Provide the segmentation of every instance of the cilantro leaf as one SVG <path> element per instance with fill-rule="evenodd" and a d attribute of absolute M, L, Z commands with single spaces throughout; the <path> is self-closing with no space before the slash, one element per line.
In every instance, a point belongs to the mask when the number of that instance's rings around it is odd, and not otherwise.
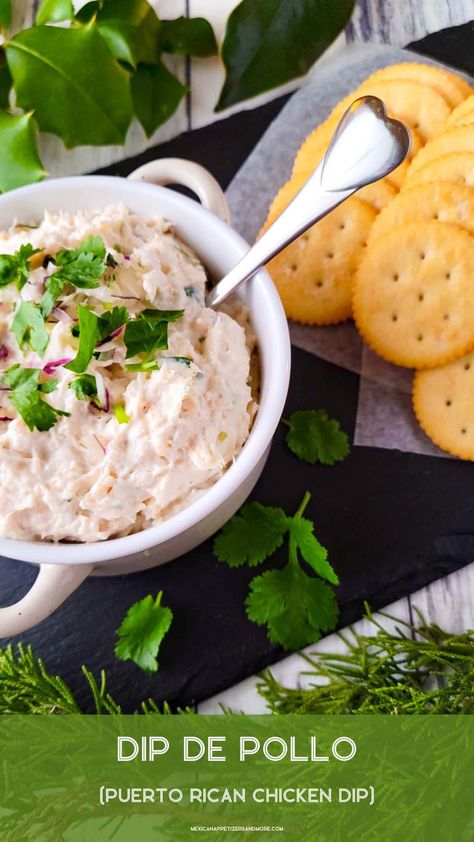
<path fill-rule="evenodd" d="M 247 614 L 250 619 L 258 624 L 267 626 L 269 639 L 287 650 L 297 650 L 317 641 L 323 632 L 333 629 L 337 621 L 338 609 L 332 588 L 317 578 L 308 576 L 301 568 L 290 561 L 282 570 L 269 570 L 252 580 L 246 603 Z"/>
<path fill-rule="evenodd" d="M 339 585 L 339 579 L 328 560 L 328 553 L 325 547 L 322 546 L 313 533 L 314 525 L 310 520 L 300 517 L 294 517 L 290 519 L 290 532 L 305 561 L 307 562 L 317 575 L 335 585 Z"/>
<path fill-rule="evenodd" d="M 49 336 L 42 316 L 40 310 L 34 303 L 30 302 L 22 301 L 19 306 L 15 314 L 11 327 L 20 348 L 27 343 L 32 350 L 43 356 L 49 341 Z"/>
<path fill-rule="evenodd" d="M 250 566 L 256 566 L 270 556 L 282 545 L 284 536 L 288 529 L 288 519 L 282 509 L 264 506 L 258 502 L 254 501 L 243 506 L 240 512 L 228 521 L 214 541 L 214 553 L 219 560 L 227 563 L 232 567 L 237 567 L 246 564 Z"/>
<path fill-rule="evenodd" d="M 125 307 L 115 307 L 110 311 L 106 311 L 99 317 L 84 305 L 78 304 L 79 330 L 79 349 L 75 358 L 64 367 L 81 375 L 87 369 L 96 345 L 124 324 L 128 318 L 128 313 Z"/>
<path fill-rule="evenodd" d="M 155 600 L 150 594 L 132 605 L 125 616 L 117 632 L 119 639 L 115 647 L 115 655 L 121 660 L 131 660 L 142 669 L 149 672 L 156 672 L 158 668 L 157 655 L 163 639 L 170 627 L 173 617 L 171 609 L 161 605 L 162 592 L 159 592 Z"/>
<path fill-rule="evenodd" d="M 124 341 L 127 348 L 127 358 L 143 353 L 150 353 L 156 350 L 164 350 L 168 348 L 168 323 L 177 321 L 183 316 L 184 310 L 171 311 L 146 309 L 135 319 L 128 322 L 124 334 Z"/>
<path fill-rule="evenodd" d="M 65 283 L 58 273 L 53 273 L 47 280 L 45 286 L 45 291 L 41 299 L 40 306 L 41 312 L 44 318 L 48 317 L 53 309 L 64 288 Z"/>
<path fill-rule="evenodd" d="M 121 327 L 128 321 L 129 315 L 127 309 L 124 307 L 113 307 L 113 309 L 106 311 L 98 318 L 100 339 L 104 340 Z"/>
<path fill-rule="evenodd" d="M 286 441 L 291 451 L 301 459 L 312 464 L 319 462 L 326 465 L 332 465 L 337 461 L 343 460 L 349 453 L 348 436 L 341 430 L 338 422 L 329 418 L 328 414 L 323 410 L 295 411 L 288 419 L 283 419 L 283 423 L 289 428 L 286 437 Z"/>
<path fill-rule="evenodd" d="M 41 300 L 41 310 L 45 318 L 49 315 L 66 284 L 71 284 L 79 288 L 97 288 L 107 268 L 105 244 L 100 236 L 89 236 L 73 250 L 61 249 L 56 255 L 54 260 L 59 269 L 49 277 L 46 283 L 45 292 Z"/>
<path fill-rule="evenodd" d="M 75 358 L 64 367 L 79 374 L 83 373 L 87 368 L 92 357 L 93 352 L 100 339 L 100 333 L 99 329 L 98 318 L 93 312 L 79 303 L 78 308 L 79 330 L 79 349 Z"/>
<path fill-rule="evenodd" d="M 98 392 L 96 379 L 94 375 L 84 373 L 75 378 L 69 385 L 69 387 L 75 394 L 78 400 L 86 400 L 93 403 L 98 404 Z"/>
<path fill-rule="evenodd" d="M 55 424 L 58 416 L 68 416 L 69 413 L 59 410 L 47 403 L 41 396 L 41 391 L 50 391 L 54 381 L 50 381 L 46 384 L 39 384 L 40 369 L 28 368 L 22 368 L 16 364 L 3 373 L 4 384 L 11 389 L 10 399 L 30 430 L 37 429 L 41 431 L 47 431 Z"/>
<path fill-rule="evenodd" d="M 29 258 L 40 251 L 34 248 L 30 243 L 20 246 L 17 252 L 10 254 L 0 254 L 0 287 L 6 286 L 12 283 L 16 284 L 20 291 L 26 283 L 30 274 Z"/>

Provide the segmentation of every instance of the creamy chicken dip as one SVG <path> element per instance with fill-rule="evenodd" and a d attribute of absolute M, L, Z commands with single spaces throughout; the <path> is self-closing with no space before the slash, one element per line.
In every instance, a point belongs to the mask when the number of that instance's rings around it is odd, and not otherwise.
<path fill-rule="evenodd" d="M 175 236 L 169 224 L 160 218 L 144 219 L 120 205 L 90 212 L 46 214 L 39 227 L 17 224 L 0 236 L 0 535 L 7 538 L 91 542 L 123 535 L 150 527 L 187 506 L 217 480 L 244 446 L 256 409 L 251 380 L 252 338 L 242 305 L 218 313 L 204 306 L 206 274 L 195 254 Z"/>

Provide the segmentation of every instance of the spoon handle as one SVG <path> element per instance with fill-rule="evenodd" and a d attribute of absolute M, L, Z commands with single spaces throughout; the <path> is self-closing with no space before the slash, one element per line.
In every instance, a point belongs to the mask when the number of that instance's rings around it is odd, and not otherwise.
<path fill-rule="evenodd" d="M 290 203 L 236 265 L 210 292 L 207 298 L 207 306 L 216 308 L 243 283 L 290 243 L 360 188 L 385 176 L 402 162 L 410 149 L 410 136 L 408 131 L 400 122 L 387 118 L 384 104 L 376 97 L 363 97 L 352 104 L 340 121 L 324 158 Z"/>

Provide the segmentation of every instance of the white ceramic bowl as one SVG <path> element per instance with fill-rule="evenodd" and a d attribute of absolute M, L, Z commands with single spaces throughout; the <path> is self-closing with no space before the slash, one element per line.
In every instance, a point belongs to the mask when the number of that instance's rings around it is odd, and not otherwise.
<path fill-rule="evenodd" d="M 130 536 L 87 544 L 66 544 L 0 539 L 0 555 L 40 565 L 38 577 L 27 595 L 15 605 L 0 609 L 0 637 L 19 633 L 36 624 L 54 611 L 89 574 L 110 575 L 136 571 L 166 562 L 194 548 L 218 530 L 242 504 L 254 486 L 264 466 L 272 438 L 281 416 L 287 393 L 290 368 L 290 346 L 287 322 L 277 293 L 267 273 L 261 270 L 246 286 L 242 294 L 249 308 L 252 324 L 257 336 L 262 373 L 260 405 L 253 428 L 240 454 L 222 477 L 198 499 L 182 511 L 157 525 Z M 40 220 L 45 211 L 92 209 L 121 201 L 135 212 L 143 215 L 161 214 L 172 222 L 178 235 L 196 251 L 212 276 L 218 279 L 234 266 L 247 250 L 249 245 L 222 219 L 228 219 L 228 209 L 222 191 L 207 171 L 195 164 L 175 159 L 163 159 L 146 165 L 132 175 L 131 180 L 110 177 L 90 176 L 50 180 L 0 196 L 0 229 L 7 228 L 15 217 L 23 221 Z M 185 184 L 197 193 L 203 205 L 162 186 L 169 182 Z"/>

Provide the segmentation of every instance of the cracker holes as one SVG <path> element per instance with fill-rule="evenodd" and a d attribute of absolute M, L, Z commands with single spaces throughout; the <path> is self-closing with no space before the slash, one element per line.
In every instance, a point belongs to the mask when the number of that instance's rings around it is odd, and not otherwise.
<path fill-rule="evenodd" d="M 443 315 L 443 321 L 449 321 L 449 313 L 447 313 Z"/>
<path fill-rule="evenodd" d="M 461 427 L 461 434 L 466 435 L 467 433 L 467 428 L 463 427 L 462 429 Z"/>
<path fill-rule="evenodd" d="M 464 370 L 470 370 L 471 366 L 471 362 L 466 362 L 464 365 Z"/>
<path fill-rule="evenodd" d="M 445 402 L 445 406 L 448 407 L 449 407 L 453 404 L 452 403 L 451 399 L 447 399 Z"/>
<path fill-rule="evenodd" d="M 315 282 L 315 286 L 318 288 L 322 288 L 323 286 L 323 282 L 322 280 L 318 280 Z"/>
<path fill-rule="evenodd" d="M 422 342 L 424 337 L 422 333 L 418 333 L 416 338 L 418 342 Z"/>
<path fill-rule="evenodd" d="M 420 260 L 423 261 L 426 259 L 426 253 L 422 251 L 420 253 Z"/>
<path fill-rule="evenodd" d="M 334 259 L 334 253 L 332 252 L 327 252 L 326 254 L 326 258 L 330 260 Z"/>
<path fill-rule="evenodd" d="M 298 265 L 296 263 L 292 263 L 294 264 L 291 264 L 290 268 L 292 272 L 296 272 L 298 268 Z"/>
<path fill-rule="evenodd" d="M 418 300 L 419 302 L 423 302 L 424 300 L 424 294 L 423 292 L 419 292 L 418 295 Z"/>
<path fill-rule="evenodd" d="M 393 313 L 391 318 L 392 322 L 397 322 L 398 320 L 398 314 L 394 313 Z"/>
<path fill-rule="evenodd" d="M 451 272 L 447 271 L 445 274 L 445 278 L 446 280 L 450 280 L 451 278 Z"/>
<path fill-rule="evenodd" d="M 345 223 L 341 222 L 339 226 L 339 230 L 343 231 L 346 227 Z"/>
<path fill-rule="evenodd" d="M 396 272 L 392 274 L 392 278 L 394 282 L 398 282 L 399 278 L 399 273 L 396 273 Z"/>

